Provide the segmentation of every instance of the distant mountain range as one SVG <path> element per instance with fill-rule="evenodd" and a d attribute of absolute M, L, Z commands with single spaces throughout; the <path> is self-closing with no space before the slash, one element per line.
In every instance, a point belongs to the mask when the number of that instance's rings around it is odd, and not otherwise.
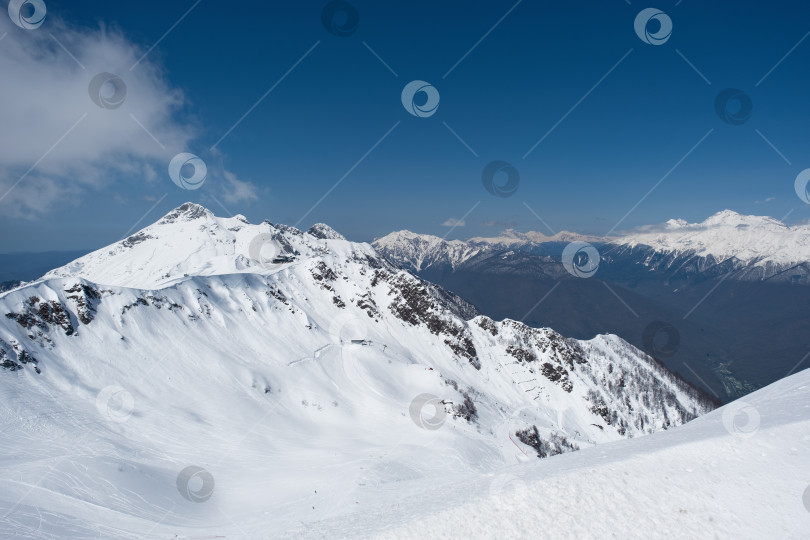
<path fill-rule="evenodd" d="M 684 220 L 670 220 L 663 224 L 643 227 L 625 235 L 612 237 L 599 237 L 563 231 L 550 236 L 534 231 L 522 233 L 509 228 L 497 237 L 474 237 L 467 240 L 447 240 L 431 235 L 413 233 L 407 230 L 394 232 L 374 241 L 373 245 L 400 264 L 421 271 L 444 264 L 455 267 L 478 255 L 512 249 L 525 251 L 551 244 L 581 241 L 627 249 L 648 248 L 676 260 L 684 256 L 697 259 L 710 259 L 713 265 L 730 261 L 738 268 L 759 269 L 738 274 L 736 279 L 766 279 L 770 278 L 794 280 L 793 275 L 806 276 L 810 267 L 810 225 L 787 226 L 774 218 L 742 215 L 730 210 L 724 210 L 699 223 L 689 223 Z"/>
<path fill-rule="evenodd" d="M 600 238 L 562 232 L 550 237 L 538 232 L 519 233 L 509 229 L 498 237 L 451 241 L 401 230 L 374 241 L 373 245 L 391 261 L 455 292 L 493 318 L 511 317 L 533 326 L 549 326 L 584 340 L 600 333 L 614 333 L 654 355 L 683 376 L 725 402 L 785 376 L 810 349 L 810 225 L 788 226 L 770 217 L 745 216 L 726 209 L 697 224 L 673 219 L 661 225 L 645 227 L 623 236 Z M 562 252 L 574 242 L 587 243 L 597 251 L 598 267 L 590 280 L 576 277 L 565 269 Z"/>

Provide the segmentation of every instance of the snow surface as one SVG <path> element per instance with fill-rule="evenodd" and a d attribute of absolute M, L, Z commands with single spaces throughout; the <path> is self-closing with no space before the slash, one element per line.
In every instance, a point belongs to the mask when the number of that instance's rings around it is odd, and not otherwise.
<path fill-rule="evenodd" d="M 630 523 L 686 537 L 700 527 L 722 538 L 756 522 L 752 531 L 791 536 L 783 524 L 805 518 L 799 490 L 808 455 L 807 371 L 765 399 L 751 396 L 763 419 L 758 431 L 743 443 L 726 431 L 717 412 L 673 428 L 712 407 L 652 360 L 614 335 L 586 341 L 567 340 L 550 329 L 533 329 L 514 321 L 464 320 L 419 279 L 386 263 L 369 244 L 353 244 L 322 224 L 306 232 L 267 223 L 252 225 L 242 218 L 217 218 L 201 206 L 185 205 L 130 238 L 82 258 L 0 298 L 0 362 L 12 367 L 0 370 L 0 536 L 23 538 L 167 538 L 430 537 L 589 536 L 642 536 Z M 541 460 L 515 434 L 534 425 L 544 440 L 560 434 L 583 450 Z M 435 399 L 412 418 L 413 405 L 424 393 Z M 736 529 L 727 513 L 736 503 L 744 513 Z M 476 405 L 472 418 L 464 417 L 466 397 Z M 178 487 L 188 466 L 200 473 Z M 258 237 L 267 249 L 256 252 Z"/>
<path fill-rule="evenodd" d="M 340 519 L 318 525 L 317 531 L 330 529 L 339 535 L 354 536 L 359 530 L 379 538 L 542 538 L 809 538 L 810 530 L 810 369 L 771 385 L 679 428 L 634 440 L 612 443 L 531 463 L 513 466 L 491 475 L 479 475 L 447 485 L 426 486 L 395 502 L 383 501 L 354 520 Z M 299 531 L 316 533 L 314 528 Z"/>

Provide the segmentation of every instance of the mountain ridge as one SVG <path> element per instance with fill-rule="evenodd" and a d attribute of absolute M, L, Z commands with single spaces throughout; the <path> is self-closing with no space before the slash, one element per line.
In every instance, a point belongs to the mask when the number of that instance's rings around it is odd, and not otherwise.
<path fill-rule="evenodd" d="M 712 257 L 719 263 L 733 259 L 747 266 L 772 266 L 780 268 L 793 264 L 810 260 L 810 224 L 789 226 L 772 217 L 743 215 L 731 210 L 722 210 L 700 222 L 690 223 L 681 219 L 671 219 L 662 224 L 639 227 L 621 235 L 599 237 L 563 231 L 550 236 L 535 231 L 519 232 L 509 229 L 494 237 L 472 237 L 467 240 L 445 240 L 433 235 L 425 235 L 408 231 L 397 231 L 371 241 L 372 245 L 390 254 L 396 259 L 419 271 L 435 264 L 446 262 L 453 268 L 484 252 L 513 248 L 529 248 L 537 245 L 579 241 L 614 247 L 633 249 L 645 246 L 670 256 L 692 255 L 703 258 Z"/>

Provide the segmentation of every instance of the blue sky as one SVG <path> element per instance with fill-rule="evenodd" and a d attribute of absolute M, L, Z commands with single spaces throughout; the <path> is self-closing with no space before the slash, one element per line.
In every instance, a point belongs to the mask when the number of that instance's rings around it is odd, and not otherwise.
<path fill-rule="evenodd" d="M 724 208 L 799 222 L 810 218 L 810 209 L 794 194 L 793 180 L 810 165 L 810 98 L 810 38 L 810 6 L 805 3 L 663 1 L 650 5 L 616 0 L 581 2 L 353 1 L 360 23 L 350 36 L 331 35 L 321 22 L 325 2 L 242 2 L 235 6 L 209 0 L 162 3 L 45 0 L 48 17 L 39 29 L 23 30 L 1 15 L 0 66 L 8 76 L 0 84 L 4 97 L 0 160 L 0 252 L 94 248 L 118 240 L 136 224 L 146 225 L 186 200 L 202 203 L 218 214 L 242 213 L 255 223 L 264 219 L 306 227 L 321 220 L 355 240 L 368 240 L 398 229 L 458 237 L 494 234 L 507 227 L 548 232 L 527 205 L 554 229 L 599 234 L 677 218 L 699 221 Z M 171 158 L 182 151 L 200 156 L 209 168 L 204 186 L 187 192 L 173 184 L 166 169 Z M 124 105 L 111 111 L 97 107 L 87 96 L 87 83 L 100 71 L 118 75 L 128 87 Z M 423 119 L 412 115 L 401 105 L 401 90 L 414 79 L 431 83 L 441 95 L 437 113 Z M 633 29 L 637 13 L 652 6 L 667 14 L 674 26 L 670 39 L 660 46 L 644 43 Z M 715 111 L 715 97 L 725 88 L 740 88 L 754 103 L 751 118 L 739 126 L 723 122 Z M 483 167 L 495 160 L 508 162 L 520 173 L 519 187 L 511 197 L 495 197 L 482 186 Z M 655 185 L 659 185 L 619 224 L 620 219 Z M 450 231 L 448 224 L 463 217 L 465 224 Z"/>

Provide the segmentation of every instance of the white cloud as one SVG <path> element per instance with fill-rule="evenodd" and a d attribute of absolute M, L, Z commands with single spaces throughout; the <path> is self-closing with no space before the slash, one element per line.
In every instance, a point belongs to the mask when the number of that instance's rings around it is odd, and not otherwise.
<path fill-rule="evenodd" d="M 57 204 L 76 202 L 90 190 L 116 182 L 145 183 L 166 182 L 167 191 L 173 188 L 166 168 L 173 155 L 183 151 L 193 151 L 192 141 L 200 136 L 200 128 L 183 112 L 187 104 L 184 94 L 170 83 L 164 71 L 148 56 L 132 69 L 144 51 L 117 31 L 104 28 L 79 30 L 51 17 L 41 29 L 27 31 L 14 26 L 7 18 L 0 16 L 0 34 L 8 32 L 0 47 L 0 117 L 4 120 L 0 134 L 0 198 L 19 181 L 0 203 L 0 213 L 15 216 L 33 216 L 47 211 Z M 126 83 L 126 98 L 118 109 L 103 109 L 92 101 L 88 89 L 91 79 L 102 71 L 115 74 Z M 255 188 L 250 184 L 225 175 L 234 201 L 255 198 Z"/>
<path fill-rule="evenodd" d="M 450 227 L 463 227 L 466 225 L 466 221 L 462 219 L 463 220 L 459 220 L 455 218 L 449 218 L 441 224 L 443 225 L 441 226 Z"/>
<path fill-rule="evenodd" d="M 239 180 L 235 174 L 227 171 L 223 171 L 223 176 L 226 181 L 222 184 L 223 192 L 223 197 L 226 202 L 233 204 L 255 200 L 258 198 L 255 186 L 249 182 Z"/>
<path fill-rule="evenodd" d="M 492 220 L 487 221 L 483 221 L 482 224 L 485 227 L 514 228 L 516 226 L 516 222 L 511 222 Z"/>

